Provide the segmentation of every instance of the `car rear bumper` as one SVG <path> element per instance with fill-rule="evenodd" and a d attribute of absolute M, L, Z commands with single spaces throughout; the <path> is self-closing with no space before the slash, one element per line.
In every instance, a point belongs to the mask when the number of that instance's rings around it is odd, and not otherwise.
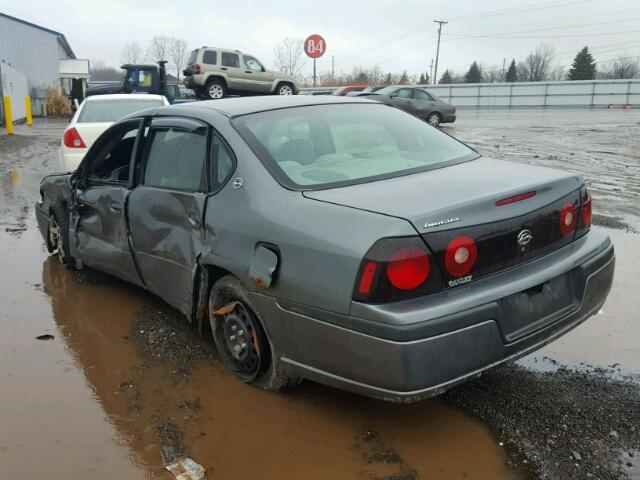
<path fill-rule="evenodd" d="M 443 116 L 441 123 L 451 123 L 455 122 L 456 118 L 456 114 L 454 113 L 444 113 Z"/>
<path fill-rule="evenodd" d="M 545 315 L 518 332 L 505 335 L 503 326 L 510 323 L 502 317 L 517 315 L 511 299 L 524 294 L 525 290 L 437 318 L 430 319 L 415 325 L 385 325 L 377 330 L 363 327 L 363 319 L 350 316 L 320 315 L 318 311 L 258 294 L 252 294 L 272 340 L 292 374 L 346 390 L 390 401 L 410 402 L 436 395 L 455 385 L 478 376 L 485 370 L 520 357 L 538 349 L 568 332 L 598 311 L 606 299 L 613 280 L 615 258 L 613 246 L 606 235 L 600 234 L 589 240 L 581 239 L 583 246 L 564 253 L 566 271 L 546 281 L 567 277 L 577 292 L 575 300 L 555 315 Z M 585 257 L 584 248 L 592 249 L 592 255 Z M 583 261 L 574 263 L 581 256 Z M 478 280 L 478 287 L 485 280 Z"/>

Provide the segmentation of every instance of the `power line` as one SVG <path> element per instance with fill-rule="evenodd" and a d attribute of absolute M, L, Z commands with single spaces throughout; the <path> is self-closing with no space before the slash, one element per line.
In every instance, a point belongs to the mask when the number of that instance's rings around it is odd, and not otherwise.
<path fill-rule="evenodd" d="M 555 1 L 535 4 L 526 5 L 519 7 L 483 12 L 479 12 L 465 15 L 450 17 L 450 21 L 464 21 L 472 19 L 514 14 L 522 13 L 550 8 L 554 8 L 582 3 L 590 2 L 595 0 L 574 0 L 570 1 L 560 2 Z"/>
<path fill-rule="evenodd" d="M 515 39 L 519 38 L 528 39 L 555 38 L 573 38 L 599 36 L 606 36 L 624 34 L 631 34 L 629 33 L 637 34 L 639 30 L 628 30 L 626 31 L 621 31 L 607 32 L 583 34 L 555 35 L 533 35 L 535 36 L 527 35 L 490 35 L 488 34 L 484 35 L 444 34 L 448 37 L 454 37 L 451 39 L 472 38 L 510 38 Z"/>

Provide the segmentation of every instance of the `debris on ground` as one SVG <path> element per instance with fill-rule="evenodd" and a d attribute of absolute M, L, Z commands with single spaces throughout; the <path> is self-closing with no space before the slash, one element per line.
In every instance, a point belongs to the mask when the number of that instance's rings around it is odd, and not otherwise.
<path fill-rule="evenodd" d="M 162 459 L 166 469 L 178 480 L 200 480 L 204 479 L 206 469 L 192 459 L 181 454 L 172 447 L 163 447 L 161 451 Z"/>
<path fill-rule="evenodd" d="M 44 334 L 34 337 L 38 340 L 43 341 L 47 341 L 52 340 L 55 338 L 54 335 L 48 334 Z"/>
<path fill-rule="evenodd" d="M 364 463 L 368 465 L 375 464 L 388 464 L 397 465 L 399 471 L 393 474 L 377 475 L 371 472 L 367 472 L 367 478 L 374 480 L 415 480 L 419 477 L 417 471 L 400 456 L 396 451 L 389 447 L 382 441 L 378 432 L 371 427 L 362 427 L 358 432 L 356 440 L 353 445 L 354 450 L 358 453 Z"/>
<path fill-rule="evenodd" d="M 604 480 L 632 478 L 629 474 L 634 462 L 628 454 L 640 450 L 640 385 L 629 378 L 625 380 L 613 379 L 604 370 L 584 371 L 561 367 L 553 372 L 534 372 L 517 365 L 510 365 L 487 372 L 477 380 L 451 390 L 445 395 L 449 401 L 471 412 L 493 428 L 508 450 L 512 450 L 519 463 L 528 462 L 541 479 L 568 479 L 598 478 Z"/>
<path fill-rule="evenodd" d="M 140 352 L 145 360 L 165 362 L 170 368 L 171 373 L 177 377 L 188 377 L 196 364 L 211 356 L 212 352 L 207 350 L 196 329 L 178 312 L 149 307 L 145 307 L 138 314 L 133 324 L 130 336 L 136 343 Z"/>

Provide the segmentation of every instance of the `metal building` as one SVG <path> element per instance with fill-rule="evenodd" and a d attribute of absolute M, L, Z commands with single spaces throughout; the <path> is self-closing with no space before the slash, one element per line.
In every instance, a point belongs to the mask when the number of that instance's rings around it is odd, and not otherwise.
<path fill-rule="evenodd" d="M 17 71 L 26 77 L 28 93 L 34 98 L 42 97 L 42 93 L 48 86 L 59 85 L 60 59 L 76 59 L 75 55 L 64 34 L 0 12 L 0 73 L 5 65 L 7 72 L 11 69 Z M 34 111 L 34 115 L 40 112 Z"/>

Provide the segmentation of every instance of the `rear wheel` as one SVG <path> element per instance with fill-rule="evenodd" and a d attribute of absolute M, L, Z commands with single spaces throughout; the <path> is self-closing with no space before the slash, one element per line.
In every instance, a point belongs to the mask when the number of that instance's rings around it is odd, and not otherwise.
<path fill-rule="evenodd" d="M 51 210 L 49 217 L 48 232 L 48 237 L 49 249 L 56 252 L 58 259 L 63 266 L 71 267 L 68 248 L 69 242 L 69 225 L 65 209 L 59 206 L 54 206 Z"/>
<path fill-rule="evenodd" d="M 214 339 L 217 349 L 225 367 L 235 376 L 244 382 L 272 391 L 281 391 L 297 384 L 298 380 L 287 375 L 283 370 L 279 354 L 274 348 L 256 313 L 256 309 L 250 299 L 248 291 L 237 278 L 228 275 L 217 281 L 212 290 L 209 301 L 210 321 Z"/>
<path fill-rule="evenodd" d="M 291 84 L 285 83 L 280 83 L 276 89 L 276 94 L 279 95 L 293 95 L 293 88 Z"/>
<path fill-rule="evenodd" d="M 439 113 L 435 112 L 433 112 L 427 116 L 426 120 L 431 126 L 438 127 L 441 122 L 441 117 Z"/>
<path fill-rule="evenodd" d="M 223 81 L 217 79 L 213 79 L 208 81 L 205 88 L 204 94 L 205 98 L 210 99 L 218 99 L 223 98 L 226 94 L 226 87 Z"/>

